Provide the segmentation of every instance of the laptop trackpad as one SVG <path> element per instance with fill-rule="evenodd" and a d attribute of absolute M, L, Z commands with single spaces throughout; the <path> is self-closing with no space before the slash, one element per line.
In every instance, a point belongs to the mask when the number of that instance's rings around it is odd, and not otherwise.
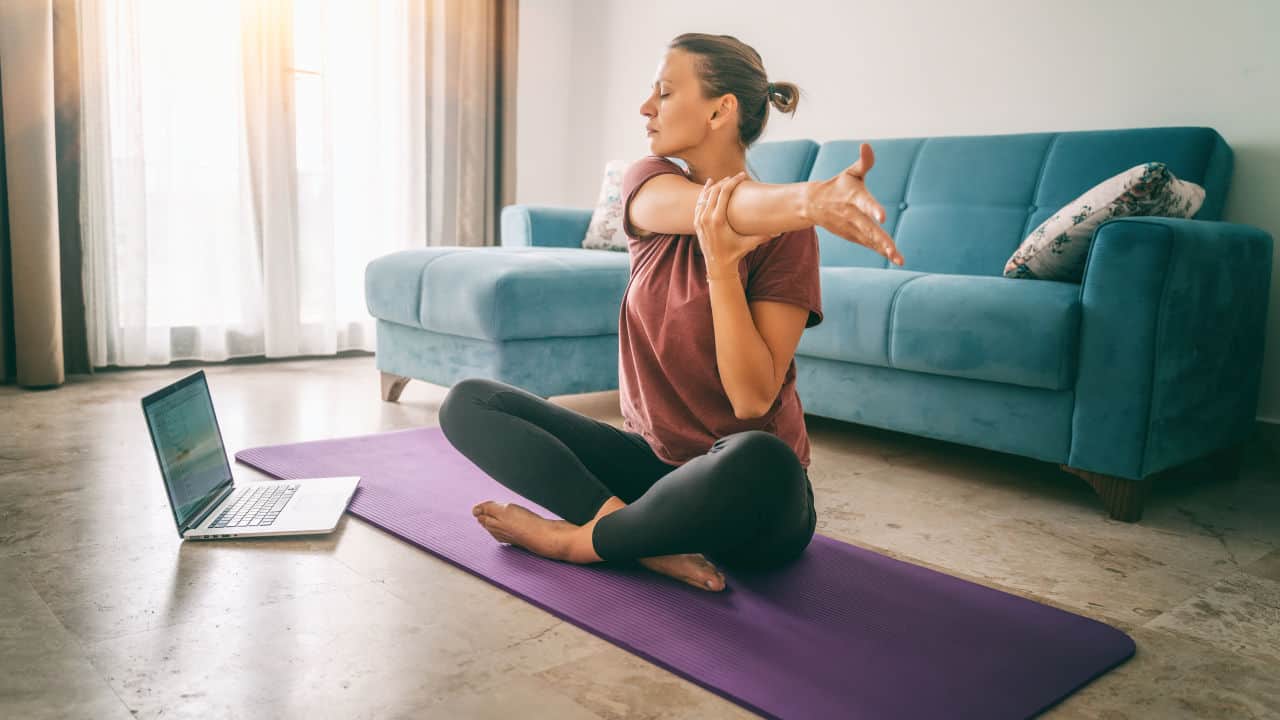
<path fill-rule="evenodd" d="M 292 521 L 306 521 L 327 520 L 340 514 L 344 508 L 341 502 L 341 497 L 338 493 L 318 491 L 320 492 L 298 492 L 289 504 L 288 508 Z"/>

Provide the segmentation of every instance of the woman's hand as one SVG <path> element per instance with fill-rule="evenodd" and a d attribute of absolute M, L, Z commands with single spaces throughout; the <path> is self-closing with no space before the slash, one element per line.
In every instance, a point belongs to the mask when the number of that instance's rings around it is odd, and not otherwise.
<path fill-rule="evenodd" d="M 874 155 L 869 144 L 863 143 L 860 147 L 860 160 L 826 181 L 816 181 L 812 184 L 807 200 L 806 214 L 813 222 L 839 236 L 870 248 L 900 266 L 905 262 L 890 236 L 880 225 L 886 218 L 884 209 L 865 187 L 864 178 L 874 164 Z"/>
<path fill-rule="evenodd" d="M 714 276 L 723 273 L 737 274 L 739 261 L 751 250 L 772 238 L 767 235 L 743 236 L 733 230 L 727 219 L 728 202 L 733 190 L 747 177 L 744 171 L 712 184 L 709 177 L 705 182 L 695 206 L 694 223 L 701 250 L 705 260 L 708 274 Z"/>

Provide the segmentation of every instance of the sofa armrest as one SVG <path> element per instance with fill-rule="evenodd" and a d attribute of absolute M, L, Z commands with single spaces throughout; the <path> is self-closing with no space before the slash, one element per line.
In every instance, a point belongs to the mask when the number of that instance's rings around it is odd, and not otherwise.
<path fill-rule="evenodd" d="M 1157 217 L 1129 217 L 1104 222 L 1096 229 L 1087 258 L 1080 294 L 1082 311 L 1076 392 L 1069 466 L 1130 479 L 1140 479 L 1240 441 L 1253 431 L 1260 381 L 1272 262 L 1272 237 L 1263 230 L 1243 224 Z"/>
<path fill-rule="evenodd" d="M 593 210 L 568 207 L 537 206 L 517 204 L 505 206 L 501 213 L 501 245 L 505 247 L 524 246 L 555 247 L 581 247 L 592 215 Z"/>

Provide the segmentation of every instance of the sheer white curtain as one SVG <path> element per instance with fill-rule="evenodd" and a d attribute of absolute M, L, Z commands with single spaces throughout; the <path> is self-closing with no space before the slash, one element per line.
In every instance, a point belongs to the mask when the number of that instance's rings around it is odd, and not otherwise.
<path fill-rule="evenodd" d="M 90 352 L 93 366 L 163 364 L 180 359 L 219 360 L 246 355 L 289 356 L 374 348 L 374 326 L 364 303 L 363 274 L 368 260 L 391 251 L 427 245 L 427 95 L 424 0 L 379 1 L 309 0 L 178 1 L 172 0 L 82 0 L 79 6 L 82 79 L 82 215 Z"/>

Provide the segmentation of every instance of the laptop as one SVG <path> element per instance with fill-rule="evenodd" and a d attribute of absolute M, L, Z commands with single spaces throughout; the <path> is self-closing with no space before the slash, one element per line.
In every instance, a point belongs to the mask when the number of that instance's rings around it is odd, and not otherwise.
<path fill-rule="evenodd" d="M 180 537 L 197 540 L 265 536 L 323 534 L 334 530 L 357 487 L 359 476 L 330 477 L 271 481 L 234 482 L 204 372 L 200 370 L 142 398 L 142 406 Z"/>

